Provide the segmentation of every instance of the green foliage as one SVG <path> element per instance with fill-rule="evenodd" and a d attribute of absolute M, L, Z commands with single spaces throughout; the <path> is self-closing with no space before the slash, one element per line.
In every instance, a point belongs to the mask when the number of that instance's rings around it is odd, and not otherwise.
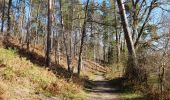
<path fill-rule="evenodd" d="M 0 53 L 2 54 L 1 59 L 4 59 L 5 58 L 9 60 L 13 58 L 18 54 L 16 52 L 18 51 L 15 49 L 8 48 L 10 49 L 6 50 L 2 49 L 4 48 L 0 48 Z"/>
<path fill-rule="evenodd" d="M 3 71 L 2 75 L 4 79 L 8 80 L 12 80 L 15 75 L 15 73 L 14 73 L 12 68 L 10 67 L 8 67 Z"/>

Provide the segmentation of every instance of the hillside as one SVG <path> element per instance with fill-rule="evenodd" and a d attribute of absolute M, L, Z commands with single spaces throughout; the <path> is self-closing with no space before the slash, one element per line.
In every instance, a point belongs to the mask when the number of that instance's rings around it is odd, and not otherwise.
<path fill-rule="evenodd" d="M 170 100 L 170 17 L 170 0 L 0 0 L 0 100 Z"/>
<path fill-rule="evenodd" d="M 52 71 L 48 71 L 48 69 L 42 66 L 40 66 L 36 64 L 31 63 L 31 61 L 25 58 L 18 55 L 17 50 L 16 50 L 0 48 L 0 94 L 0 98 L 3 100 L 53 100 L 64 99 L 69 100 L 73 99 L 75 100 L 75 98 L 78 100 L 83 99 L 84 95 L 84 93 L 82 90 L 80 85 L 75 84 L 71 81 L 67 81 L 64 79 L 56 76 Z"/>

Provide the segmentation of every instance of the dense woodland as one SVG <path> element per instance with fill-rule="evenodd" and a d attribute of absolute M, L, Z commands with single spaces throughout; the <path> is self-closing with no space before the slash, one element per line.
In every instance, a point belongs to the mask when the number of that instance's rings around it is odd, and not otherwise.
<path fill-rule="evenodd" d="M 170 100 L 170 31 L 170 0 L 0 0 L 0 25 L 1 31 L 0 33 L 1 41 L 7 50 L 15 46 L 19 46 L 19 49 L 25 52 L 35 52 L 43 57 L 42 63 L 44 63 L 45 68 L 50 68 L 54 69 L 54 65 L 62 65 L 65 61 L 65 66 L 69 80 L 70 80 L 74 77 L 81 77 L 82 73 L 86 73 L 85 69 L 87 62 L 92 62 L 103 68 L 98 67 L 98 70 L 105 69 L 114 76 L 115 71 L 122 72 L 119 76 L 128 80 L 127 82 L 128 86 L 140 91 L 151 100 Z"/>

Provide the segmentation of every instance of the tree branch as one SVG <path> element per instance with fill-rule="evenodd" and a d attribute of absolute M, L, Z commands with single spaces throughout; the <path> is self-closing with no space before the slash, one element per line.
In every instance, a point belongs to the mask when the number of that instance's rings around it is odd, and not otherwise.
<path fill-rule="evenodd" d="M 148 13 L 142 26 L 139 32 L 138 36 L 134 45 L 136 49 L 137 43 L 138 45 L 139 40 L 143 33 L 143 31 L 148 20 L 153 9 L 154 9 L 153 5 L 154 5 L 156 1 L 157 3 L 157 0 L 153 0 L 151 3 L 151 5 L 150 5 Z"/>

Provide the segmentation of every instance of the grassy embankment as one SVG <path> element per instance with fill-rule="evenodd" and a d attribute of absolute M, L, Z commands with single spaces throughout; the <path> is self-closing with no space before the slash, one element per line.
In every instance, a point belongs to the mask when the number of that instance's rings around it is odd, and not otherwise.
<path fill-rule="evenodd" d="M 13 98 L 17 99 L 21 99 L 21 98 L 38 100 L 43 98 L 46 99 L 51 98 L 70 99 L 68 100 L 77 98 L 76 99 L 80 100 L 84 98 L 84 92 L 82 91 L 82 87 L 76 84 L 75 84 L 71 81 L 69 82 L 60 77 L 56 77 L 56 76 L 52 71 L 48 71 L 45 67 L 34 64 L 30 62 L 30 61 L 23 57 L 21 57 L 17 54 L 16 50 L 9 49 L 9 50 L 1 48 L 0 49 L 0 95 L 0 99 L 6 98 L 10 99 Z"/>

